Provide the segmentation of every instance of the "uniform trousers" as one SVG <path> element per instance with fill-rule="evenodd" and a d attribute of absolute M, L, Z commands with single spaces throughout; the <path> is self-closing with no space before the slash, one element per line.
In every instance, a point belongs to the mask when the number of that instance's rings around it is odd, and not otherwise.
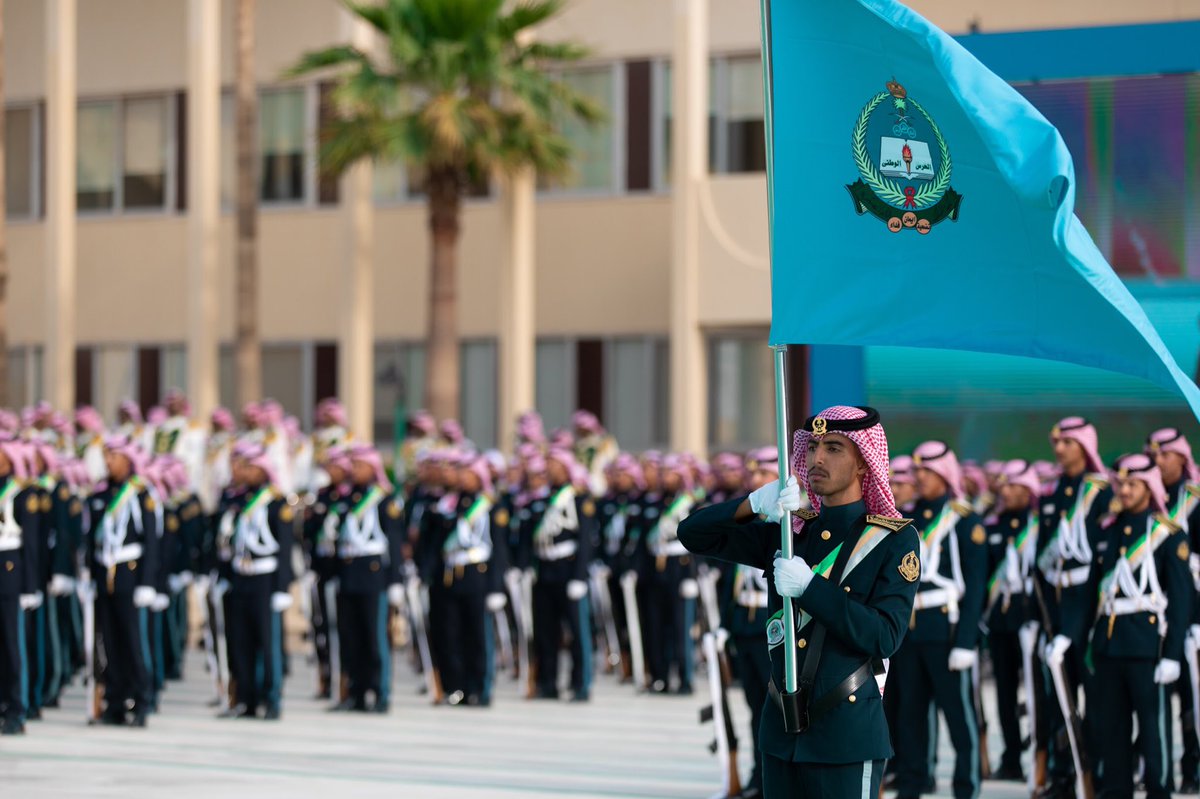
<path fill-rule="evenodd" d="M 569 630 L 571 638 L 571 689 L 577 695 L 586 697 L 590 690 L 592 663 L 592 641 L 588 597 L 572 601 L 567 594 L 567 582 L 537 579 L 534 583 L 532 593 L 533 629 L 537 672 L 538 695 L 549 697 L 557 696 L 559 653 L 562 647 L 564 626 Z"/>
<path fill-rule="evenodd" d="M 876 799 L 878 795 L 884 768 L 882 760 L 845 764 L 794 763 L 763 754 L 763 795 L 765 799 Z"/>
<path fill-rule="evenodd" d="M 755 765 L 750 779 L 746 787 L 762 789 L 762 757 L 759 739 L 759 729 L 768 692 L 767 686 L 771 676 L 771 664 L 768 646 L 765 634 L 752 636 L 739 636 L 735 639 L 735 669 L 741 681 L 744 694 L 751 713 L 751 728 L 755 757 Z"/>
<path fill-rule="evenodd" d="M 491 685 L 491 638 L 486 609 L 486 585 L 479 567 L 487 564 L 473 564 L 465 567 L 463 577 L 447 586 L 444 581 L 435 580 L 430 589 L 430 621 L 434 650 L 434 660 L 437 666 L 443 690 L 447 696 L 460 691 L 465 697 L 476 697 L 481 701 L 490 701 Z"/>
<path fill-rule="evenodd" d="M 347 678 L 349 698 L 358 703 L 365 703 L 368 692 L 372 694 L 377 704 L 386 706 L 390 697 L 390 648 L 387 635 L 388 609 L 386 594 L 382 591 L 364 591 L 348 592 L 342 591 L 337 596 L 337 613 L 341 662 Z"/>
<path fill-rule="evenodd" d="M 1021 683 L 1022 655 L 1018 634 L 1014 632 L 991 631 L 988 639 L 997 695 L 998 717 L 1004 743 L 1004 750 L 1001 760 L 1001 767 L 1019 768 L 1022 749 L 1022 739 L 1019 720 L 1018 689 Z"/>
<path fill-rule="evenodd" d="M 275 709 L 280 707 L 282 688 L 282 645 L 281 614 L 271 611 L 272 574 L 235 578 L 235 585 L 226 596 L 226 629 L 231 677 L 234 684 L 234 701 L 252 712 L 260 705 Z"/>
<path fill-rule="evenodd" d="M 25 613 L 20 609 L 18 596 L 0 596 L 0 713 L 6 718 L 16 719 L 23 722 L 25 718 L 25 698 L 28 691 L 28 675 L 26 654 Z"/>
<path fill-rule="evenodd" d="M 1145 764 L 1144 780 L 1147 799 L 1164 799 L 1171 796 L 1166 784 L 1171 771 L 1165 728 L 1169 725 L 1165 687 L 1154 683 L 1155 661 L 1150 659 L 1121 659 L 1098 656 L 1094 659 L 1094 677 L 1089 686 L 1099 700 L 1088 704 L 1089 726 L 1098 733 L 1093 736 L 1097 758 L 1094 767 L 1098 799 L 1133 799 L 1135 758 L 1140 754 Z M 1132 718 L 1137 715 L 1140 751 L 1133 748 Z"/>
<path fill-rule="evenodd" d="M 134 607 L 132 592 L 111 594 L 100 591 L 95 600 L 96 620 L 104 655 L 104 668 L 102 679 L 107 710 L 113 714 L 124 714 L 126 702 L 133 701 L 135 711 L 145 712 L 150 709 L 152 690 L 150 676 L 149 625 L 149 609 Z"/>

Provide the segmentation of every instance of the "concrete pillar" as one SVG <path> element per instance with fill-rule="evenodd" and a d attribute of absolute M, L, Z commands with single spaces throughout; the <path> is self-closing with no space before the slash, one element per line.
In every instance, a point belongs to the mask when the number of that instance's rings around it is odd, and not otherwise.
<path fill-rule="evenodd" d="M 373 171 L 370 161 L 361 160 L 349 168 L 341 178 L 340 191 L 345 242 L 338 352 L 338 389 L 346 408 L 350 427 L 357 437 L 368 441 L 373 438 L 374 351 L 373 274 Z M 372 29 L 348 11 L 342 11 L 344 34 L 354 46 L 369 51 L 374 45 Z"/>
<path fill-rule="evenodd" d="M 220 42 L 221 0 L 189 0 L 188 13 L 187 169 L 188 198 L 187 357 L 187 388 L 196 418 L 207 419 L 219 401 L 219 348 L 218 275 L 220 206 Z"/>
<path fill-rule="evenodd" d="M 46 330 L 42 395 L 61 411 L 73 408 L 75 400 L 76 295 L 76 0 L 46 0 L 47 41 L 46 126 Z"/>
<path fill-rule="evenodd" d="M 675 35 L 672 76 L 673 125 L 672 184 L 672 251 L 670 277 L 670 445 L 673 450 L 703 455 L 707 448 L 707 390 L 705 346 L 699 322 L 699 257 L 701 218 L 697 197 L 699 184 L 708 179 L 708 95 L 707 0 L 674 0 Z"/>
<path fill-rule="evenodd" d="M 515 444 L 515 421 L 518 414 L 535 408 L 536 337 L 535 312 L 535 176 L 533 168 L 525 168 L 503 179 L 502 207 L 507 238 L 501 266 L 499 366 L 499 442 L 503 451 L 511 452 Z"/>

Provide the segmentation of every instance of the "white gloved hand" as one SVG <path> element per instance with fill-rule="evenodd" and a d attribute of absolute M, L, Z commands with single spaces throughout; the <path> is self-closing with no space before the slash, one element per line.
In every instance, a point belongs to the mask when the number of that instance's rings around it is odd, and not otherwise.
<path fill-rule="evenodd" d="M 213 585 L 212 590 L 214 601 L 220 601 L 225 594 L 229 592 L 231 586 L 228 580 L 224 579 L 217 579 Z"/>
<path fill-rule="evenodd" d="M 785 511 L 792 512 L 800 508 L 800 490 L 799 485 L 794 476 L 790 476 L 787 481 L 786 486 L 781 490 L 778 482 L 772 481 L 750 494 L 749 500 L 752 511 L 761 516 L 770 522 L 778 522 Z"/>
<path fill-rule="evenodd" d="M 274 592 L 271 596 L 271 611 L 277 613 L 281 613 L 287 610 L 292 606 L 293 602 L 291 595 L 285 592 Z"/>
<path fill-rule="evenodd" d="M 814 573 L 804 559 L 798 556 L 786 560 L 781 556 L 777 556 L 774 561 L 774 579 L 777 592 L 782 596 L 795 598 L 801 596 L 813 579 Z"/>
<path fill-rule="evenodd" d="M 197 589 L 201 595 L 206 595 L 212 586 L 212 581 L 208 575 L 201 575 L 195 579 L 195 584 Z"/>
<path fill-rule="evenodd" d="M 94 581 L 89 580 L 85 581 L 81 580 L 76 583 L 76 591 L 80 601 L 86 602 L 95 600 L 96 596 L 96 585 Z"/>
<path fill-rule="evenodd" d="M 584 581 L 578 580 L 571 580 L 567 583 L 566 590 L 569 600 L 576 601 L 583 599 L 587 594 L 587 585 Z"/>
<path fill-rule="evenodd" d="M 1160 685 L 1169 685 L 1175 683 L 1179 678 L 1181 674 L 1181 665 L 1177 660 L 1163 658 L 1157 665 L 1154 674 L 1154 683 Z"/>
<path fill-rule="evenodd" d="M 398 582 L 389 586 L 387 592 L 389 605 L 398 608 L 403 608 L 406 603 L 406 595 L 404 586 Z"/>
<path fill-rule="evenodd" d="M 133 594 L 133 603 L 136 608 L 150 608 L 154 603 L 157 596 L 157 592 L 153 587 L 143 585 L 135 588 Z"/>
<path fill-rule="evenodd" d="M 1192 624 L 1189 628 L 1189 634 L 1192 640 L 1200 647 L 1200 624 Z"/>
<path fill-rule="evenodd" d="M 75 591 L 76 583 L 75 579 L 67 575 L 59 574 L 54 574 L 48 587 L 49 593 L 53 596 L 58 597 L 70 595 Z"/>
<path fill-rule="evenodd" d="M 185 585 L 180 574 L 171 574 L 167 576 L 168 590 L 173 594 L 178 594 L 184 589 Z"/>
<path fill-rule="evenodd" d="M 955 647 L 950 650 L 948 661 L 948 667 L 951 672 L 959 672 L 967 670 L 975 666 L 978 658 L 978 654 L 976 650 Z"/>
<path fill-rule="evenodd" d="M 43 596 L 41 592 L 34 592 L 36 593 L 24 594 L 19 595 L 19 605 L 22 610 L 34 610 L 40 607 L 43 603 Z"/>
<path fill-rule="evenodd" d="M 166 594 L 157 593 L 151 607 L 154 612 L 162 612 L 168 609 L 170 605 L 170 597 Z"/>
<path fill-rule="evenodd" d="M 195 577 L 191 571 L 185 570 L 179 573 L 178 575 L 184 587 L 191 585 L 195 581 Z"/>
<path fill-rule="evenodd" d="M 507 598 L 505 594 L 500 592 L 494 592 L 487 595 L 486 602 L 487 611 L 495 613 L 502 610 L 507 606 Z"/>
<path fill-rule="evenodd" d="M 1060 662 L 1068 649 L 1070 648 L 1071 642 L 1069 638 L 1061 634 L 1055 636 L 1047 645 L 1044 652 L 1044 659 L 1048 662 Z"/>
<path fill-rule="evenodd" d="M 684 599 L 696 599 L 699 595 L 699 586 L 697 580 L 689 578 L 681 581 L 679 591 L 680 597 Z"/>

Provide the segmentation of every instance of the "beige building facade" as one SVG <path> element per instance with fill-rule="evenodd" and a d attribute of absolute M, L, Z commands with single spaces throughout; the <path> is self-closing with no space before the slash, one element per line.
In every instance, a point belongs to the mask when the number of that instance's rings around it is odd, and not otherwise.
<path fill-rule="evenodd" d="M 533 397 L 551 425 L 563 424 L 574 406 L 592 407 L 625 442 L 636 447 L 740 446 L 771 439 L 768 266 L 758 2 L 746 0 L 573 0 L 542 36 L 582 40 L 594 55 L 569 78 L 607 109 L 608 123 L 592 131 L 573 131 L 581 161 L 568 186 L 538 186 L 526 223 L 531 222 Z M 188 386 L 187 341 L 207 332 L 220 344 L 215 399 L 233 402 L 233 0 L 7 0 L 5 53 L 11 390 L 16 402 L 55 396 L 47 354 L 64 342 L 73 349 L 74 401 L 93 403 L 109 416 L 126 395 L 152 405 L 168 386 Z M 280 76 L 303 52 L 351 39 L 343 11 L 335 0 L 258 0 L 256 69 L 260 86 L 260 308 L 265 390 L 305 420 L 322 395 L 365 392 L 375 437 L 392 436 L 396 417 L 421 403 L 429 251 L 424 204 L 402 167 L 376 164 L 369 179 L 370 202 L 357 205 L 371 222 L 348 234 L 347 205 L 364 190 L 321 177 L 316 140 L 329 88 L 318 81 L 285 81 Z M 502 379 L 501 341 L 512 321 L 498 298 L 513 295 L 505 277 L 514 216 L 498 182 L 486 196 L 468 200 L 464 214 L 459 291 L 463 360 L 463 421 L 479 444 L 498 444 L 505 428 L 500 392 L 520 391 Z M 1142 24 L 1200 18 L 1200 0 L 1147 0 L 1143 2 L 917 0 L 911 5 L 952 33 Z M 189 91 L 212 84 L 189 60 L 203 41 L 220 48 L 216 172 L 197 177 L 191 139 Z M 196 225 L 197 180 L 220 190 L 215 232 L 215 316 L 208 332 L 195 314 Z M 46 168 L 58 138 L 51 126 L 53 64 L 73 66 L 75 165 L 67 181 Z M 702 87 L 708 108 L 683 108 L 684 118 L 708 119 L 705 135 L 683 137 L 700 172 L 681 202 L 671 176 L 689 157 L 672 149 L 673 97 L 681 86 Z M 371 359 L 347 371 L 338 343 L 349 341 L 346 320 L 369 302 Z M 705 74 L 676 74 L 677 55 L 689 52 L 688 19 L 701 13 Z M 62 269 L 62 211 L 54 189 L 74 182 L 72 268 Z M 370 291 L 346 291 L 356 256 L 371 264 Z M 73 65 L 48 46 L 66 24 L 74 28 Z M 691 352 L 701 374 L 671 368 L 672 352 Z M 686 308 L 671 300 L 682 275 L 693 292 Z M 691 415 L 690 430 L 671 429 L 680 413 Z M 53 290 L 65 278 L 72 291 Z"/>

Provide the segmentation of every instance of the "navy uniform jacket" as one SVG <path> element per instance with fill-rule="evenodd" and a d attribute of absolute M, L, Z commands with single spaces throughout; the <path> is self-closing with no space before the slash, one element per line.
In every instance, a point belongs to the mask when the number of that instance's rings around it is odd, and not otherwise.
<path fill-rule="evenodd" d="M 931 528 L 945 511 L 960 516 L 953 530 L 944 536 L 939 543 L 940 551 L 930 554 L 930 561 L 937 559 L 937 574 L 943 584 L 956 581 L 952 535 L 957 549 L 963 594 L 957 601 L 959 618 L 954 623 L 947 606 L 926 608 L 914 611 L 908 640 L 912 643 L 950 643 L 953 648 L 973 649 L 977 646 L 980 633 L 979 624 L 983 613 L 988 573 L 987 533 L 978 516 L 965 504 L 949 500 L 948 495 L 933 501 L 919 500 L 914 507 L 915 524 L 922 526 L 921 537 L 928 540 L 932 533 Z M 939 590 L 941 586 L 925 568 L 927 564 L 923 561 L 922 579 L 917 593 Z"/>
<path fill-rule="evenodd" d="M 597 556 L 616 574 L 622 574 L 628 567 L 628 563 L 632 553 L 631 543 L 636 544 L 640 527 L 642 511 L 641 505 L 633 495 L 611 493 L 598 503 L 597 522 L 598 535 L 596 545 Z"/>
<path fill-rule="evenodd" d="M 990 607 L 985 620 L 989 632 L 1016 633 L 1022 624 L 1037 617 L 1033 604 L 1033 600 L 1026 588 L 1026 580 L 1022 578 L 1020 586 L 1005 586 L 1008 573 L 1008 559 L 1009 547 L 1013 546 L 1018 566 L 1018 573 L 1023 578 L 1031 578 L 1031 573 L 1021 573 L 1020 566 L 1023 555 L 1017 548 L 1023 535 L 1036 538 L 1036 529 L 1032 531 L 1032 537 L 1027 531 L 1033 508 L 1020 511 L 1003 511 L 988 528 L 988 587 Z M 1026 546 L 1036 550 L 1036 540 L 1027 540 Z M 993 581 L 996 581 L 994 602 L 991 595 L 993 591 Z M 1010 589 L 1006 600 L 1005 587 Z"/>
<path fill-rule="evenodd" d="M 229 576 L 231 593 L 246 593 L 267 590 L 271 593 L 287 593 L 293 580 L 292 553 L 297 519 L 295 506 L 277 490 L 268 489 L 272 493 L 266 505 L 265 530 L 259 529 L 262 517 L 258 516 L 257 509 L 250 511 L 251 518 L 243 519 L 248 506 L 259 493 L 260 488 L 254 488 L 231 499 L 224 511 L 218 538 L 228 558 L 222 557 L 222 574 Z M 248 573 L 248 567 L 265 558 L 274 558 L 274 567 L 259 574 Z"/>
<path fill-rule="evenodd" d="M 382 551 L 357 552 L 353 543 L 344 538 L 348 517 L 366 496 L 370 487 L 355 486 L 329 509 L 329 518 L 337 529 L 336 574 L 339 581 L 338 590 L 345 593 L 372 593 L 385 590 L 388 585 L 402 581 L 401 567 L 402 561 L 401 548 L 404 536 L 403 503 L 396 497 L 385 496 L 372 508 L 363 508 L 361 524 L 374 526 L 378 538 L 373 541 L 376 551 L 382 547 Z M 374 514 L 375 518 L 371 520 L 367 514 Z"/>
<path fill-rule="evenodd" d="M 1200 551 L 1200 489 L 1200 485 L 1188 483 L 1185 479 L 1166 487 L 1168 497 L 1167 504 L 1173 521 L 1182 526 L 1189 539 L 1191 554 L 1189 563 L 1195 590 L 1200 593 L 1200 555 L 1195 554 Z M 1194 601 L 1193 606 L 1192 624 L 1200 623 L 1200 601 Z"/>
<path fill-rule="evenodd" d="M 564 507 L 561 511 L 553 510 L 554 499 L 567 487 L 554 487 L 548 497 L 533 499 L 522 514 L 518 562 L 533 565 L 538 580 L 545 582 L 567 582 L 573 580 L 587 581 L 589 568 L 593 555 L 593 544 L 598 534 L 597 510 L 594 500 L 581 493 L 575 496 L 572 503 L 573 509 Z M 559 551 L 573 550 L 572 554 L 552 559 L 546 557 L 552 548 L 563 548 Z M 543 523 L 556 525 L 553 532 L 545 531 Z M 548 513 L 559 513 L 561 518 L 553 520 L 547 518 Z"/>
<path fill-rule="evenodd" d="M 456 495 L 451 512 L 445 512 L 449 500 L 429 505 L 423 514 L 416 558 L 419 574 L 424 583 L 432 587 L 439 585 L 453 591 L 467 593 L 500 593 L 504 591 L 503 577 L 509 563 L 509 555 L 504 532 L 510 520 L 506 509 L 493 506 L 489 509 L 486 520 L 480 519 L 471 533 L 474 540 L 464 541 L 459 537 L 458 521 L 467 515 L 478 499 L 477 495 Z M 472 548 L 478 548 L 479 562 L 456 566 L 454 561 Z"/>
<path fill-rule="evenodd" d="M 1079 502 L 1080 498 L 1094 495 L 1085 517 L 1088 543 L 1093 555 L 1100 539 L 1096 538 L 1102 518 L 1109 513 L 1113 503 L 1113 492 L 1106 479 L 1099 475 L 1085 474 L 1074 477 L 1061 476 L 1052 495 L 1042 499 L 1038 548 L 1039 579 L 1054 633 L 1067 636 L 1076 647 L 1083 647 L 1092 621 L 1091 614 L 1094 598 L 1086 592 L 1086 583 L 1065 587 L 1053 583 L 1054 571 L 1068 572 L 1074 569 L 1090 568 L 1091 561 L 1082 561 L 1075 557 L 1059 557 L 1059 553 L 1052 548 L 1059 526 L 1060 520 L 1070 515 Z"/>
<path fill-rule="evenodd" d="M 111 503 L 120 495 L 125 484 L 105 483 L 89 500 L 89 528 L 86 534 L 88 561 L 99 592 L 114 594 L 132 594 L 135 588 L 145 585 L 157 589 L 160 555 L 159 548 L 160 544 L 158 506 L 150 492 L 134 478 L 132 496 L 122 502 L 112 515 L 113 522 L 112 539 L 108 539 L 109 532 L 105 517 Z M 136 552 L 136 557 L 123 559 Z"/>
<path fill-rule="evenodd" d="M 72 492 L 66 483 L 60 483 L 55 493 L 55 501 L 56 527 L 52 569 L 54 574 L 72 578 L 77 576 L 79 556 L 83 542 L 84 507 L 81 499 Z"/>
<path fill-rule="evenodd" d="M 35 497 L 26 489 L 21 489 L 13 496 L 12 505 L 13 520 L 19 529 L 10 532 L 0 527 L 0 560 L 0 596 L 11 598 L 23 594 L 32 594 L 39 590 L 39 507 Z M 0 490 L 9 486 L 16 478 L 0 476 Z M 6 525 L 10 520 L 3 518 L 0 523 Z M 0 517 L 7 512 L 0 506 Z"/>
<path fill-rule="evenodd" d="M 691 496 L 682 494 L 658 495 L 643 508 L 637 541 L 632 542 L 629 565 L 638 575 L 639 582 L 677 584 L 683 580 L 696 578 L 697 566 L 695 559 L 684 552 L 669 555 L 677 546 L 679 516 L 694 513 L 695 503 Z"/>
<path fill-rule="evenodd" d="M 314 503 L 306 510 L 303 528 L 303 546 L 310 568 L 320 580 L 329 580 L 337 574 L 336 550 L 336 539 L 329 534 L 325 527 L 326 521 L 342 497 L 343 489 L 342 485 L 327 485 L 318 490 Z"/>
<path fill-rule="evenodd" d="M 1190 550 L 1186 534 L 1168 518 L 1151 516 L 1149 510 L 1137 514 L 1122 512 L 1095 536 L 1104 542 L 1098 549 L 1089 584 L 1088 596 L 1092 598 L 1091 648 L 1094 655 L 1112 658 L 1134 658 L 1156 660 L 1160 657 L 1183 663 L 1184 641 L 1192 611 L 1193 591 L 1188 565 Z M 1148 523 L 1161 524 L 1162 537 L 1153 552 L 1153 565 L 1162 591 L 1168 606 L 1161 613 L 1148 610 L 1108 618 L 1100 593 L 1106 577 L 1147 531 Z"/>
<path fill-rule="evenodd" d="M 919 575 L 917 534 L 907 520 L 888 520 L 867 516 L 863 502 L 835 508 L 826 508 L 805 523 L 802 532 L 793 534 L 794 552 L 815 566 L 840 544 L 853 547 L 871 519 L 888 525 L 885 539 L 838 585 L 817 575 L 795 603 L 798 620 L 802 609 L 828 629 L 815 680 L 812 700 L 817 701 L 867 662 L 893 656 L 906 634 Z M 784 731 L 781 711 L 770 697 L 766 701 L 760 733 L 762 752 L 785 761 L 842 764 L 889 758 L 893 755 L 878 686 L 870 679 L 848 700 L 814 722 L 806 732 L 794 736 Z M 679 526 L 679 538 L 694 553 L 763 569 L 769 589 L 768 611 L 773 614 L 782 609 L 782 600 L 775 588 L 773 562 L 780 545 L 780 525 L 754 520 L 742 523 L 733 520 L 743 497 L 695 512 Z M 783 690 L 783 654 L 772 656 L 772 680 Z M 807 640 L 813 629 L 811 622 L 798 631 L 797 645 Z M 797 674 L 803 670 L 806 648 L 797 651 Z"/>

